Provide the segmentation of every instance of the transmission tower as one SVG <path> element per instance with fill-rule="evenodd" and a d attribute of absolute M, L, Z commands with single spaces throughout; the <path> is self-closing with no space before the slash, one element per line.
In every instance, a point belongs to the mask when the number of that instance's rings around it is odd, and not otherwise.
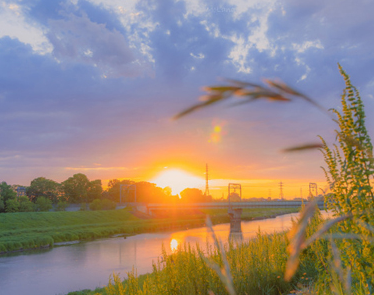
<path fill-rule="evenodd" d="M 280 190 L 280 199 L 283 200 L 284 199 L 283 190 L 283 183 L 281 180 L 279 184 Z"/>
<path fill-rule="evenodd" d="M 210 195 L 209 194 L 209 187 L 208 182 L 209 178 L 208 171 L 208 164 L 206 164 L 206 186 L 204 194 L 206 196 Z"/>
<path fill-rule="evenodd" d="M 318 191 L 317 184 L 315 183 L 309 183 L 309 197 L 310 199 L 314 197 L 313 193 L 313 189 L 315 193 L 315 197 L 317 197 Z"/>

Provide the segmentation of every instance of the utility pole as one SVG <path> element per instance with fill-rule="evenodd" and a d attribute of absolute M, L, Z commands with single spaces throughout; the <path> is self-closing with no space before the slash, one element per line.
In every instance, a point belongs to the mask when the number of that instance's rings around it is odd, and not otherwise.
<path fill-rule="evenodd" d="M 281 200 L 284 200 L 283 189 L 283 183 L 281 180 L 279 184 L 280 190 L 280 196 Z"/>
<path fill-rule="evenodd" d="M 206 176 L 206 186 L 204 194 L 206 196 L 210 195 L 209 194 L 209 187 L 208 182 L 209 178 L 208 173 L 208 164 L 206 164 L 206 174 L 205 172 Z"/>

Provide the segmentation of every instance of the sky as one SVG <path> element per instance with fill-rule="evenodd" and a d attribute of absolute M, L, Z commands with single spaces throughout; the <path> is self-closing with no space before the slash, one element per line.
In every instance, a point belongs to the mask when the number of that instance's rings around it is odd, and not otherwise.
<path fill-rule="evenodd" d="M 321 152 L 281 153 L 282 148 L 317 141 L 317 135 L 323 136 L 329 144 L 334 143 L 335 123 L 327 116 L 306 102 L 295 100 L 290 103 L 260 102 L 234 107 L 220 105 L 199 111 L 175 121 L 173 115 L 198 102 L 205 85 L 222 85 L 224 78 L 260 83 L 266 78 L 279 79 L 311 97 L 325 108 L 339 108 L 344 82 L 338 71 L 337 63 L 341 64 L 359 90 L 366 108 L 368 133 L 373 137 L 374 121 L 370 115 L 374 109 L 374 37 L 373 1 L 271 0 L 241 1 L 105 0 L 58 0 L 0 1 L 0 180 L 12 184 L 29 185 L 31 180 L 41 176 L 60 182 L 77 173 L 85 173 L 90 180 L 101 179 L 105 185 L 109 179 L 153 180 L 165 171 L 178 169 L 200 179 L 204 190 L 205 164 L 209 165 L 210 191 L 214 197 L 221 197 L 230 181 L 242 183 L 245 197 L 278 197 L 280 180 L 286 198 L 306 196 L 310 181 L 326 187 L 324 175 L 320 167 L 324 165 Z"/>

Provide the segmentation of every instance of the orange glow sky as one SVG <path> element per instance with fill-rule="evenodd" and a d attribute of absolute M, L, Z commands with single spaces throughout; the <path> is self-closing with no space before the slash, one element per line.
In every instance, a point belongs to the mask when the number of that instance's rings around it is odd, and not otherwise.
<path fill-rule="evenodd" d="M 103 0 L 69 1 L 38 0 L 34 1 L 3 1 L 0 12 L 0 181 L 28 186 L 33 179 L 41 176 L 61 182 L 76 173 L 85 173 L 90 180 L 101 179 L 104 186 L 112 179 L 131 179 L 137 181 L 151 181 L 167 170 L 178 169 L 201 179 L 203 183 L 200 187 L 204 191 L 205 163 L 209 164 L 210 192 L 216 199 L 226 195 L 228 182 L 242 183 L 244 197 L 279 197 L 279 182 L 283 181 L 285 199 L 307 195 L 309 182 L 317 183 L 320 188 L 326 188 L 324 174 L 320 167 L 325 165 L 320 151 L 283 153 L 279 150 L 297 145 L 318 142 L 317 134 L 323 136 L 329 145 L 335 142 L 335 123 L 325 114 L 303 100 L 281 103 L 260 101 L 234 107 L 224 103 L 199 111 L 175 121 L 171 120 L 174 115 L 198 102 L 203 87 L 222 84 L 225 78 L 263 84 L 263 78 L 280 79 L 292 87 L 307 94 L 325 108 L 340 108 L 340 96 L 345 84 L 336 67 L 339 61 L 360 91 L 368 115 L 374 111 L 373 52 L 373 1 L 347 1 L 343 6 L 337 1 L 288 1 L 280 0 L 244 1 L 224 0 L 212 7 L 214 1 L 156 1 L 150 6 L 139 0 L 129 1 Z M 368 131 L 373 138 L 374 116 L 367 116 Z"/>

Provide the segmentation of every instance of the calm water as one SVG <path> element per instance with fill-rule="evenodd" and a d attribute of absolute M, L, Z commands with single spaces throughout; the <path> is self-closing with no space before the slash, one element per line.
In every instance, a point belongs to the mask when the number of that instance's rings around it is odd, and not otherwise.
<path fill-rule="evenodd" d="M 203 248 L 211 239 L 205 227 L 181 231 L 138 235 L 127 238 L 111 238 L 54 248 L 50 250 L 40 250 L 0 256 L 0 295 L 11 295 L 24 294 L 47 295 L 62 294 L 83 289 L 92 289 L 102 286 L 107 285 L 109 276 L 112 272 L 119 273 L 121 277 L 125 277 L 127 271 L 131 270 L 134 265 L 139 275 L 152 271 L 152 260 L 156 261 L 161 255 L 162 243 L 165 247 L 166 251 L 171 252 L 177 245 L 187 242 L 194 244 L 199 242 Z M 247 222 L 242 222 L 243 238 L 246 240 L 255 236 L 260 227 L 262 232 L 271 233 L 288 229 L 291 225 L 291 217 L 298 214 L 288 214 L 271 219 Z M 229 234 L 229 224 L 214 225 L 215 232 L 223 241 L 227 241 Z"/>

